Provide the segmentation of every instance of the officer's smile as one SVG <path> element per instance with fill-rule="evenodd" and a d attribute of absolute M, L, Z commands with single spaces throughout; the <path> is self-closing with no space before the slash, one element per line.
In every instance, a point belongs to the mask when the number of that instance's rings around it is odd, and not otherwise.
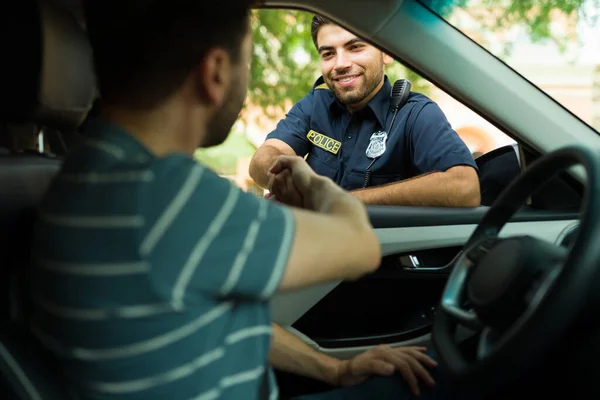
<path fill-rule="evenodd" d="M 353 85 L 357 80 L 360 76 L 361 75 L 343 75 L 345 76 L 338 77 L 333 80 L 340 86 L 345 87 Z"/>

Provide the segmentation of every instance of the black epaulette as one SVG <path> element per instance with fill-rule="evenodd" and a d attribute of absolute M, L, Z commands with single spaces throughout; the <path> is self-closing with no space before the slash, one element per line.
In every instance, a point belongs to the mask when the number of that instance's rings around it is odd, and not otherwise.
<path fill-rule="evenodd" d="M 329 88 L 325 82 L 324 83 L 324 79 L 322 76 L 318 78 L 313 86 L 313 89 L 316 90 L 322 89 L 329 90 Z"/>

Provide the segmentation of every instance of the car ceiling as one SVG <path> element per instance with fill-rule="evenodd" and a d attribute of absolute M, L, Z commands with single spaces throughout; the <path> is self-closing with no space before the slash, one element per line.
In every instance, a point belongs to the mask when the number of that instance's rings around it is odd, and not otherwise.
<path fill-rule="evenodd" d="M 526 80 L 475 43 L 432 13 L 416 0 L 263 0 L 264 7 L 275 8 L 301 9 L 327 16 L 358 35 L 367 38 L 401 62 L 410 67 L 485 118 L 511 136 L 543 154 L 567 145 L 580 144 L 596 147 L 600 146 L 600 135 Z M 77 15 L 81 14 L 78 0 L 56 0 Z M 583 179 L 583 174 L 577 173 L 579 179 Z"/>

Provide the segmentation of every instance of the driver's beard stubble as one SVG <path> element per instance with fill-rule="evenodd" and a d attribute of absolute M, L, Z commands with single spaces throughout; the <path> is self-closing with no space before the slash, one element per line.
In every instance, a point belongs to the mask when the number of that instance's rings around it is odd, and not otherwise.
<path fill-rule="evenodd" d="M 241 111 L 246 95 L 246 88 L 236 81 L 231 85 L 231 89 L 228 94 L 221 109 L 217 111 L 208 124 L 208 128 L 206 137 L 202 147 L 209 147 L 216 146 L 223 143 L 225 141 L 229 134 L 233 125 L 237 119 Z"/>

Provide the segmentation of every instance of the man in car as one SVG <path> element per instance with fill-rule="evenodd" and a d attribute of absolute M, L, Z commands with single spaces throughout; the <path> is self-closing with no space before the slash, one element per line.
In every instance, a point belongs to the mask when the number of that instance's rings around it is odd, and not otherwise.
<path fill-rule="evenodd" d="M 450 125 L 440 108 L 432 100 L 421 94 L 411 93 L 406 104 L 400 109 L 394 120 L 390 107 L 391 85 L 383 69 L 394 60 L 378 49 L 323 17 L 314 16 L 311 28 L 313 41 L 320 55 L 322 75 L 308 95 L 296 104 L 256 152 L 250 164 L 250 175 L 260 186 L 271 190 L 272 178 L 269 169 L 279 155 L 308 156 L 307 161 L 314 171 L 330 178 L 367 204 L 397 205 L 474 207 L 479 205 L 480 197 L 476 165 L 467 147 Z M 301 201 L 299 193 L 291 186 L 285 197 L 290 205 L 298 205 Z"/>
<path fill-rule="evenodd" d="M 280 182 L 291 182 L 304 199 L 303 209 L 286 207 L 244 192 L 193 160 L 194 149 L 223 143 L 240 110 L 246 94 L 252 45 L 249 18 L 249 0 L 224 0 L 216 7 L 209 2 L 180 0 L 128 1 L 119 0 L 85 1 L 88 30 L 93 47 L 103 107 L 100 117 L 85 126 L 86 143 L 69 155 L 43 201 L 34 239 L 32 281 L 36 309 L 31 328 L 41 343 L 55 355 L 76 398 L 154 399 L 276 399 L 278 395 L 270 366 L 347 388 L 326 395 L 406 396 L 434 384 L 435 363 L 421 347 L 377 347 L 345 361 L 320 354 L 280 327 L 271 325 L 268 300 L 275 292 L 293 290 L 326 281 L 357 278 L 378 268 L 381 251 L 362 203 L 326 178 L 315 174 L 301 157 L 281 156 L 269 170 Z M 382 376 L 381 380 L 368 380 L 372 375 Z"/>

